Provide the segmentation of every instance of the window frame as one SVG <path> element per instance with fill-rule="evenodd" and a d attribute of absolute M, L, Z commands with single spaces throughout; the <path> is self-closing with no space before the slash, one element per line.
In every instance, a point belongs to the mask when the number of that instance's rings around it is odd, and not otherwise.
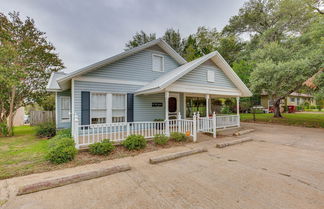
<path fill-rule="evenodd" d="M 160 54 L 154 54 L 153 52 L 152 57 L 152 71 L 155 72 L 164 72 L 165 68 L 164 67 L 164 56 Z M 158 71 L 154 69 L 154 57 L 158 57 L 162 58 L 162 71 Z"/>
<path fill-rule="evenodd" d="M 70 122 L 71 120 L 71 96 L 61 96 L 60 101 L 60 110 L 61 114 L 60 115 L 60 121 L 63 122 Z M 63 113 L 62 109 L 63 105 L 62 102 L 63 104 L 63 99 L 67 99 L 69 102 L 68 117 L 69 118 L 64 118 L 63 120 L 63 116 L 62 112 Z"/>
<path fill-rule="evenodd" d="M 207 82 L 211 83 L 215 83 L 215 72 L 212 70 L 207 70 Z"/>
<path fill-rule="evenodd" d="M 127 93 L 113 92 L 103 92 L 93 91 L 91 92 L 90 93 L 90 125 L 102 124 L 109 123 L 122 123 L 120 122 L 114 122 L 112 121 L 113 117 L 112 115 L 113 111 L 112 102 L 112 96 L 115 94 L 124 95 L 125 97 L 125 108 L 124 115 L 125 113 L 124 119 L 125 117 L 125 122 L 127 122 Z M 91 100 L 92 98 L 92 94 L 105 94 L 106 96 L 106 114 L 105 119 L 106 117 L 106 122 L 104 123 L 92 123 L 92 104 Z M 117 110 L 116 107 L 115 109 Z"/>

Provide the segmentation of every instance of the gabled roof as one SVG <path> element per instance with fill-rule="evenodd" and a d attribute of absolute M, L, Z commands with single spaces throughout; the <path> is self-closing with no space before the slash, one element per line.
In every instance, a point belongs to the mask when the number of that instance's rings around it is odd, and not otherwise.
<path fill-rule="evenodd" d="M 146 49 L 155 45 L 157 45 L 162 48 L 165 52 L 175 59 L 180 65 L 187 63 L 187 61 L 182 57 L 171 47 L 162 39 L 160 38 L 147 43 L 137 47 L 133 48 L 121 53 L 106 59 L 93 64 L 88 66 L 72 72 L 63 77 L 59 78 L 57 81 L 59 86 L 67 86 L 64 82 L 67 82 L 73 78 L 94 70 L 104 66 L 112 63 L 129 56 Z"/>
<path fill-rule="evenodd" d="M 57 80 L 67 75 L 65 74 L 67 73 L 61 72 L 53 72 L 50 77 L 49 81 L 46 87 L 47 91 L 60 91 L 61 89 L 57 82 Z"/>
<path fill-rule="evenodd" d="M 170 85 L 183 76 L 199 66 L 206 61 L 210 59 L 219 67 L 222 69 L 225 74 L 234 84 L 238 88 L 242 94 L 242 96 L 252 96 L 252 93 L 250 91 L 237 75 L 220 54 L 216 50 L 204 56 L 183 65 L 167 73 L 155 80 L 141 88 L 136 92 L 138 94 L 153 93 L 161 91 Z"/>

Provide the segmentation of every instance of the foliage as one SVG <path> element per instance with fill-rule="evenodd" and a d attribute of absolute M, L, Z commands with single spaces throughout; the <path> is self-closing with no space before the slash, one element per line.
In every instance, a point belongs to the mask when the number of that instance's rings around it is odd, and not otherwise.
<path fill-rule="evenodd" d="M 62 138 L 71 138 L 72 136 L 71 129 L 62 129 L 57 131 L 56 136 L 60 136 Z"/>
<path fill-rule="evenodd" d="M 55 94 L 47 94 L 49 95 L 45 95 L 42 97 L 38 98 L 37 102 L 41 108 L 45 111 L 54 111 L 55 109 Z"/>
<path fill-rule="evenodd" d="M 105 139 L 101 141 L 103 142 L 99 142 L 89 145 L 89 151 L 91 154 L 98 155 L 107 155 L 113 151 L 115 147 L 112 142 L 108 139 Z"/>
<path fill-rule="evenodd" d="M 145 136 L 139 135 L 134 134 L 129 136 L 122 142 L 122 145 L 128 149 L 129 150 L 137 150 L 142 149 L 146 147 L 146 143 L 147 143 L 144 137 Z"/>
<path fill-rule="evenodd" d="M 13 134 L 12 129 L 14 113 L 18 108 L 35 102 L 46 93 L 46 85 L 51 73 L 59 70 L 63 68 L 62 62 L 58 57 L 52 44 L 46 40 L 45 33 L 38 30 L 35 25 L 34 20 L 28 17 L 24 20 L 21 20 L 18 12 L 9 13 L 8 17 L 1 13 L 0 14 L 0 81 L 1 85 L 0 100 L 0 122 L 4 122 L 8 119 L 9 136 Z"/>
<path fill-rule="evenodd" d="M 223 106 L 221 110 L 221 114 L 229 114 L 233 112 L 231 111 L 229 106 Z"/>
<path fill-rule="evenodd" d="M 77 149 L 75 148 L 75 144 L 73 139 L 71 138 L 61 138 L 63 139 L 56 140 L 54 144 L 51 144 L 53 145 L 49 147 L 49 150 L 46 156 L 46 159 L 52 163 L 57 164 L 59 164 L 67 162 L 73 160 L 75 156 L 77 153 Z"/>
<path fill-rule="evenodd" d="M 232 67 L 235 72 L 240 78 L 244 83 L 246 85 L 249 87 L 250 85 L 250 78 L 251 72 L 252 72 L 254 68 L 254 63 L 253 65 L 252 61 L 240 60 L 238 60 L 233 62 L 233 66 Z"/>
<path fill-rule="evenodd" d="M 154 143 L 158 145 L 163 145 L 168 144 L 166 143 L 170 140 L 169 139 L 166 135 L 162 134 L 156 134 L 153 139 Z"/>
<path fill-rule="evenodd" d="M 176 31 L 172 28 L 169 29 L 168 28 L 164 34 L 163 39 L 163 40 L 167 42 L 175 51 L 181 54 L 182 52 L 182 48 L 183 48 L 181 36 L 179 30 Z"/>
<path fill-rule="evenodd" d="M 156 39 L 156 34 L 154 33 L 147 34 L 143 31 L 141 30 L 140 32 L 136 32 L 136 34 L 131 38 L 133 39 L 129 41 L 124 45 L 126 46 L 126 50 L 134 48 L 139 46 Z"/>
<path fill-rule="evenodd" d="M 170 139 L 175 141 L 177 142 L 186 141 L 187 139 L 186 135 L 184 133 L 176 132 L 171 132 L 170 135 Z"/>
<path fill-rule="evenodd" d="M 54 123 L 42 123 L 44 124 L 40 124 L 37 129 L 36 135 L 40 137 L 43 137 L 50 138 L 54 136 L 55 136 L 56 132 L 56 128 Z"/>
<path fill-rule="evenodd" d="M 7 136 L 8 135 L 8 131 L 7 124 L 5 123 L 0 123 L 0 135 L 3 136 Z"/>

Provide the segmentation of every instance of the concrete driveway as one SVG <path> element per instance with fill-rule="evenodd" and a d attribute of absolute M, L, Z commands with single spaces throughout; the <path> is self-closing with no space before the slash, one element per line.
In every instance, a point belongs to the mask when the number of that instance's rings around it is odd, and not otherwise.
<path fill-rule="evenodd" d="M 250 142 L 221 149 L 215 148 L 215 140 L 211 140 L 184 147 L 177 147 L 144 154 L 134 157 L 102 162 L 98 164 L 15 178 L 0 182 L 2 186 L 2 195 L 6 192 L 9 199 L 4 208 L 26 209 L 53 208 L 140 208 L 221 208 L 274 209 L 278 208 L 305 209 L 319 209 L 324 208 L 324 129 L 301 128 L 276 125 L 264 125 L 244 124 L 244 126 L 257 128 L 255 132 L 250 134 L 256 141 Z M 132 166 L 132 170 L 122 173 L 26 195 L 16 197 L 14 193 L 17 187 L 27 182 L 32 182 L 37 180 L 70 173 L 94 167 L 103 167 L 122 162 L 127 162 Z M 203 146 L 207 147 L 209 152 L 195 155 L 155 165 L 148 164 L 148 157 Z M 229 140 L 224 138 L 216 140 Z"/>

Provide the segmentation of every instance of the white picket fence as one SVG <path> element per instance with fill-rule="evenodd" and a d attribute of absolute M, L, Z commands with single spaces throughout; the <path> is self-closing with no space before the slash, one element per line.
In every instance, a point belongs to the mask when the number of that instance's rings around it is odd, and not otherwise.
<path fill-rule="evenodd" d="M 80 125 L 77 116 L 75 116 L 73 135 L 77 148 L 102 141 L 104 139 L 109 139 L 114 142 L 121 142 L 130 135 L 135 134 L 141 135 L 148 139 L 153 137 L 157 134 L 163 134 L 169 136 L 173 132 L 180 132 L 192 137 L 194 142 L 197 140 L 197 132 L 206 132 L 213 133 L 213 136 L 216 137 L 216 128 L 223 128 L 239 126 L 239 116 L 235 115 L 217 116 L 214 113 L 212 118 L 204 117 L 200 117 L 199 114 L 194 114 L 193 119 L 181 119 L 181 114 L 178 115 L 177 119 L 162 121 L 133 122 L 109 123 L 102 124 Z"/>

